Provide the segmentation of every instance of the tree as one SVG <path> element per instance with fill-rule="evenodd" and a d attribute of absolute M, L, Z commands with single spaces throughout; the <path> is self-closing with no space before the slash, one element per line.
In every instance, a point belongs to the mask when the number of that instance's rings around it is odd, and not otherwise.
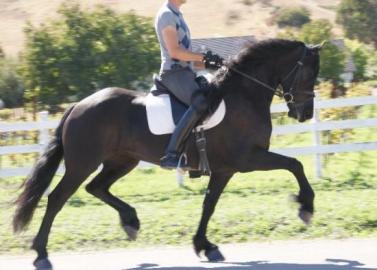
<path fill-rule="evenodd" d="M 158 69 L 159 61 L 159 50 L 151 20 L 147 18 L 138 16 L 132 13 L 118 14 L 105 7 L 97 7 L 94 11 L 88 12 L 80 10 L 79 4 L 63 5 L 59 12 L 61 16 L 61 20 L 50 22 L 37 28 L 30 25 L 25 29 L 27 40 L 26 50 L 23 56 L 23 73 L 28 91 L 27 95 L 31 98 L 36 98 L 43 104 L 58 104 L 68 100 L 73 97 L 82 98 L 102 88 L 113 86 L 132 88 L 139 82 L 141 82 L 154 71 Z"/>
<path fill-rule="evenodd" d="M 356 49 L 352 52 L 352 56 L 355 66 L 356 70 L 354 74 L 354 80 L 359 81 L 364 79 L 365 77 L 365 73 L 367 62 L 367 56 L 365 52 L 360 48 L 357 49 Z"/>
<path fill-rule="evenodd" d="M 377 83 L 377 51 L 375 50 L 371 52 L 368 58 L 368 60 L 365 75 L 367 79 L 376 81 Z"/>
<path fill-rule="evenodd" d="M 309 22 L 310 22 L 310 11 L 303 7 L 294 7 L 292 8 L 287 8 L 283 9 L 278 13 L 276 21 L 279 27 L 301 27 L 305 24 Z"/>
<path fill-rule="evenodd" d="M 24 89 L 21 77 L 20 76 L 17 71 L 17 66 L 15 62 L 11 60 L 7 59 L 0 59 L 0 99 L 5 103 L 5 107 L 11 108 L 23 105 L 23 101 Z"/>
<path fill-rule="evenodd" d="M 351 57 L 355 66 L 354 79 L 354 81 L 360 81 L 366 79 L 366 73 L 368 62 L 368 58 L 370 58 L 373 51 L 372 47 L 364 44 L 356 40 L 346 40 L 346 44 L 349 54 Z"/>
<path fill-rule="evenodd" d="M 330 80 L 336 82 L 340 80 L 340 75 L 343 73 L 344 69 L 345 54 L 338 48 L 330 42 L 328 42 L 321 52 L 321 56 L 320 71 L 319 77 L 326 80 Z M 298 38 L 304 42 L 310 44 L 318 44 L 324 41 L 331 41 L 333 37 L 332 34 L 332 26 L 330 22 L 326 20 L 317 20 L 310 23 L 304 25 L 298 35 Z"/>
<path fill-rule="evenodd" d="M 0 59 L 1 59 L 5 58 L 5 54 L 1 46 L 0 49 Z"/>
<path fill-rule="evenodd" d="M 377 47 L 377 22 L 376 18 L 377 10 L 377 0 L 342 0 L 338 8 L 336 21 L 343 26 L 346 36 L 351 39 L 356 38 L 364 42 L 369 43 L 373 43 L 376 49 Z"/>

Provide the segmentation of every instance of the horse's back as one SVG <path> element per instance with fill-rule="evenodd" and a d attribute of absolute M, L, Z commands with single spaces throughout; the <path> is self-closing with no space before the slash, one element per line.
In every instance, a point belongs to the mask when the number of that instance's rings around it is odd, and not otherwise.
<path fill-rule="evenodd" d="M 98 106 L 102 104 L 113 103 L 114 106 L 114 102 L 119 101 L 125 102 L 129 101 L 130 102 L 136 98 L 144 99 L 145 93 L 130 90 L 122 88 L 110 87 L 111 88 L 106 88 L 96 92 L 89 96 L 81 100 L 75 107 L 88 108 Z"/>
<path fill-rule="evenodd" d="M 79 155 L 81 160 L 87 158 L 92 160 L 95 157 L 94 163 L 101 162 L 118 151 L 125 136 L 132 137 L 132 129 L 130 127 L 133 121 L 137 123 L 146 122 L 145 115 L 145 107 L 143 103 L 144 94 L 138 92 L 120 88 L 107 88 L 97 92 L 77 103 L 67 119 L 63 129 L 63 140 L 65 160 L 76 160 Z"/>

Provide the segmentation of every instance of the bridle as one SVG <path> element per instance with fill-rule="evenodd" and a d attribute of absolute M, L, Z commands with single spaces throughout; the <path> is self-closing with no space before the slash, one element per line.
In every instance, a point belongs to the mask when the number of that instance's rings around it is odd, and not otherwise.
<path fill-rule="evenodd" d="M 273 92 L 273 94 L 285 100 L 287 104 L 292 104 L 299 105 L 304 103 L 309 100 L 313 99 L 316 95 L 310 91 L 302 91 L 298 92 L 295 90 L 297 86 L 298 79 L 304 65 L 303 61 L 306 56 L 308 49 L 305 44 L 304 50 L 302 55 L 290 72 L 283 78 L 276 88 L 273 87 L 261 81 L 256 78 L 245 73 L 233 67 L 223 66 L 224 69 L 230 70 L 260 85 Z M 294 94 L 296 93 L 305 94 L 309 97 L 304 101 L 299 103 L 295 102 Z M 284 92 L 282 83 L 288 80 L 293 74 L 294 77 L 288 91 Z"/>

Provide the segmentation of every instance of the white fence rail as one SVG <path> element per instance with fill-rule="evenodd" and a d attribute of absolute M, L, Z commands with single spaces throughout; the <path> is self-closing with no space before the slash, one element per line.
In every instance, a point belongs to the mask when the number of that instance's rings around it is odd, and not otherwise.
<path fill-rule="evenodd" d="M 315 176 L 321 177 L 321 154 L 355 151 L 377 150 L 377 142 L 364 142 L 344 144 L 320 145 L 320 132 L 327 130 L 373 127 L 377 127 L 377 118 L 349 120 L 320 122 L 319 117 L 319 110 L 325 108 L 331 108 L 377 104 L 377 96 L 368 96 L 366 97 L 347 98 L 327 100 L 315 100 L 314 106 L 315 110 L 313 121 L 307 124 L 292 124 L 288 125 L 274 126 L 273 131 L 273 135 L 278 135 L 309 132 L 313 134 L 313 145 L 305 147 L 295 147 L 272 149 L 275 152 L 290 156 L 307 155 L 315 155 Z M 11 132 L 25 130 L 39 130 L 39 143 L 31 145 L 9 146 L 0 146 L 0 156 L 9 154 L 30 153 L 41 152 L 47 144 L 49 139 L 48 130 L 54 128 L 58 125 L 59 121 L 48 121 L 48 117 L 47 112 L 40 112 L 39 117 L 40 121 L 36 122 L 16 123 L 0 123 L 0 132 Z M 0 168 L 0 177 L 17 176 L 25 175 L 32 169 L 28 167 L 26 168 Z M 287 112 L 287 108 L 285 104 L 272 105 L 271 113 Z"/>

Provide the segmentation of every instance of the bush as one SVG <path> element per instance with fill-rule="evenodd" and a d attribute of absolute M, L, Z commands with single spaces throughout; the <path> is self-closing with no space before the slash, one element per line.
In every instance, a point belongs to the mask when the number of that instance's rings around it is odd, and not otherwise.
<path fill-rule="evenodd" d="M 320 56 L 321 56 L 320 71 L 319 77 L 326 80 L 331 80 L 335 82 L 340 81 L 340 76 L 344 71 L 345 57 L 345 53 L 334 45 L 328 42 L 325 46 L 321 51 Z M 324 41 L 330 41 L 333 37 L 332 30 L 332 26 L 330 22 L 326 20 L 317 20 L 304 25 L 300 31 L 298 38 L 304 42 L 308 44 L 318 44 Z"/>
<path fill-rule="evenodd" d="M 21 106 L 23 103 L 24 88 L 23 85 L 22 80 L 16 69 L 17 67 L 16 63 L 10 60 L 4 59 L 0 59 L 0 99 L 5 103 L 5 107 L 11 108 L 14 107 Z"/>
<path fill-rule="evenodd" d="M 247 6 L 252 6 L 255 2 L 255 0 L 242 0 L 242 3 Z"/>
<path fill-rule="evenodd" d="M 365 72 L 364 76 L 365 76 L 367 80 L 373 81 L 377 81 L 377 50 L 373 49 L 375 50 L 371 49 L 373 50 L 369 50 L 367 54 L 367 64 L 365 68 Z M 374 85 L 377 87 L 377 84 Z"/>
<path fill-rule="evenodd" d="M 357 48 L 359 49 L 355 49 L 352 53 L 352 57 L 355 65 L 356 70 L 354 74 L 354 80 L 356 81 L 360 81 L 364 79 L 365 79 L 365 74 L 367 63 L 367 55 L 365 51 L 361 48 Z"/>
<path fill-rule="evenodd" d="M 294 8 L 286 8 L 281 10 L 278 15 L 276 21 L 279 27 L 301 27 L 305 24 L 309 22 L 310 22 L 310 13 L 306 8 L 302 7 L 296 7 Z"/>
<path fill-rule="evenodd" d="M 328 21 L 314 21 L 305 25 L 301 28 L 299 32 L 290 29 L 280 32 L 277 37 L 292 40 L 300 40 L 308 44 L 319 44 L 325 41 L 330 41 L 333 37 L 331 32 L 332 26 Z M 325 80 L 330 80 L 336 83 L 340 81 L 340 76 L 344 71 L 345 57 L 345 53 L 329 42 L 328 42 L 321 51 L 320 56 L 320 69 L 319 78 Z"/>
<path fill-rule="evenodd" d="M 376 49 L 377 47 L 377 39 L 376 35 L 377 29 L 377 22 L 376 18 L 377 8 L 377 0 L 342 0 L 338 8 L 336 22 L 343 26 L 346 37 L 351 38 L 356 38 L 366 43 L 372 43 Z"/>
<path fill-rule="evenodd" d="M 361 108 L 360 106 L 353 106 L 349 107 L 334 108 L 324 109 L 321 110 L 320 115 L 321 120 L 330 121 L 348 119 L 357 119 L 360 112 Z M 338 129 L 340 130 L 322 131 L 322 142 L 326 144 L 335 144 L 340 143 L 354 135 L 354 129 Z M 345 90 L 342 97 L 347 97 L 366 96 L 370 95 L 370 88 L 365 84 L 361 83 L 357 83 Z M 318 86 L 317 90 L 319 93 L 321 99 L 329 99 L 333 98 L 334 94 L 333 94 L 335 86 L 328 82 L 323 82 Z"/>
<path fill-rule="evenodd" d="M 369 59 L 373 59 L 373 53 L 376 53 L 372 46 L 368 46 L 356 40 L 346 40 L 346 44 L 347 48 L 355 66 L 354 81 L 359 81 L 366 80 L 368 76 L 367 75 L 368 65 Z"/>
<path fill-rule="evenodd" d="M 371 87 L 364 83 L 356 83 L 352 85 L 346 90 L 346 96 L 349 97 L 367 96 L 371 95 Z"/>

